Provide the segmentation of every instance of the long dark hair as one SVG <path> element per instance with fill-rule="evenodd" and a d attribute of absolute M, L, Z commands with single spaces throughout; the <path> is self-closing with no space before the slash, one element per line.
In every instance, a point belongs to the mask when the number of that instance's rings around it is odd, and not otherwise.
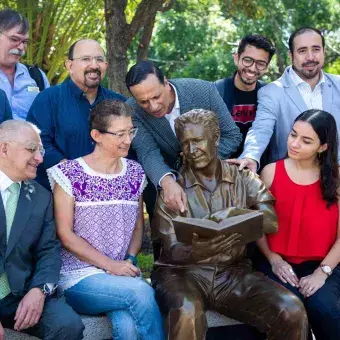
<path fill-rule="evenodd" d="M 327 208 L 338 202 L 339 175 L 338 156 L 338 136 L 336 122 L 333 116 L 329 113 L 321 110 L 311 109 L 302 113 L 295 119 L 294 123 L 298 121 L 308 122 L 310 124 L 320 140 L 321 145 L 327 144 L 327 149 L 319 154 L 318 158 L 320 170 L 320 181 L 322 196 L 327 203 Z"/>

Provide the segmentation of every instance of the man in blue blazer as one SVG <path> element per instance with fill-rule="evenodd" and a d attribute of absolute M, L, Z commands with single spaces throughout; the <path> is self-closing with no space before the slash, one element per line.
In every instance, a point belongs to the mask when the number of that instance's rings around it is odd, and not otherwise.
<path fill-rule="evenodd" d="M 7 98 L 6 93 L 2 90 L 0 88 L 0 123 L 1 123 L 6 120 L 12 119 L 12 113 L 10 105 Z"/>
<path fill-rule="evenodd" d="M 287 67 L 284 73 L 279 79 L 264 87 L 258 93 L 258 106 L 255 120 L 247 135 L 243 152 L 236 162 L 240 164 L 240 168 L 247 166 L 256 173 L 262 153 L 263 153 L 270 141 L 270 161 L 273 162 L 285 157 L 287 152 L 287 139 L 295 118 L 301 113 L 309 109 L 321 109 L 330 113 L 335 117 L 340 132 L 340 76 L 328 74 L 322 71 L 325 55 L 325 43 L 324 38 L 319 30 L 312 28 L 300 28 L 292 34 L 289 40 L 289 44 L 292 66 Z"/>
<path fill-rule="evenodd" d="M 3 327 L 10 328 L 28 333 L 44 340 L 79 340 L 83 338 L 83 331 L 84 327 L 78 314 L 67 304 L 63 295 L 57 287 L 61 265 L 60 250 L 60 243 L 56 235 L 56 230 L 53 212 L 53 199 L 51 193 L 34 181 L 38 164 L 42 162 L 44 152 L 38 130 L 35 126 L 25 121 L 19 120 L 10 120 L 0 124 L 0 340 L 4 337 Z"/>
<path fill-rule="evenodd" d="M 140 61 L 130 69 L 126 77 L 126 84 L 133 97 L 126 102 L 134 108 L 133 122 L 139 131 L 131 143 L 136 152 L 139 161 L 142 165 L 148 177 L 155 187 L 160 186 L 164 192 L 164 200 L 168 207 L 176 211 L 184 211 L 186 207 L 186 196 L 183 190 L 176 182 L 176 178 L 174 174 L 179 168 L 181 161 L 180 157 L 181 151 L 180 145 L 174 133 L 174 120 L 182 114 L 193 109 L 204 109 L 214 111 L 218 118 L 221 131 L 221 137 L 219 141 L 219 155 L 221 159 L 229 158 L 237 149 L 242 139 L 242 135 L 233 120 L 225 104 L 216 89 L 214 84 L 206 81 L 194 79 L 176 79 L 168 81 L 159 68 L 149 61 Z"/>

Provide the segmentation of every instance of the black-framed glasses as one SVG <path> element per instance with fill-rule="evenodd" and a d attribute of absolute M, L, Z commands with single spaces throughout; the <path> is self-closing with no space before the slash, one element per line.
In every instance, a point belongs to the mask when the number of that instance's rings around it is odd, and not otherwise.
<path fill-rule="evenodd" d="M 78 60 L 82 62 L 83 63 L 88 64 L 92 63 L 93 60 L 95 60 L 95 62 L 99 64 L 106 63 L 106 58 L 103 56 L 82 56 L 80 57 L 76 57 L 69 60 Z"/>
<path fill-rule="evenodd" d="M 250 67 L 255 63 L 256 68 L 260 71 L 262 71 L 266 69 L 268 65 L 268 63 L 262 60 L 256 60 L 250 57 L 247 56 L 242 58 L 242 62 L 243 66 L 248 67 Z"/>
<path fill-rule="evenodd" d="M 119 141 L 123 141 L 126 137 L 128 135 L 131 140 L 136 136 L 138 129 L 139 128 L 135 127 L 129 130 L 130 131 L 125 131 L 113 132 L 102 130 L 97 130 L 101 133 L 104 133 L 112 135 L 116 137 Z"/>
<path fill-rule="evenodd" d="M 0 31 L 0 33 L 6 36 L 9 40 L 11 45 L 14 46 L 18 46 L 22 43 L 26 46 L 27 46 L 31 43 L 30 39 L 22 39 L 16 36 L 10 36 L 5 33 L 2 31 Z"/>

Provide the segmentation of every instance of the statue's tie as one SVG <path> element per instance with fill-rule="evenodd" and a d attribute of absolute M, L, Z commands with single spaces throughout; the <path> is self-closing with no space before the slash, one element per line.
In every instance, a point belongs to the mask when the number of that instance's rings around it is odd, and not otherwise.
<path fill-rule="evenodd" d="M 7 188 L 10 194 L 7 200 L 5 209 L 6 219 L 6 244 L 8 241 L 17 206 L 19 195 L 20 187 L 19 183 L 13 183 Z M 11 292 L 7 276 L 5 272 L 0 276 L 0 299 L 2 299 L 8 295 Z"/>

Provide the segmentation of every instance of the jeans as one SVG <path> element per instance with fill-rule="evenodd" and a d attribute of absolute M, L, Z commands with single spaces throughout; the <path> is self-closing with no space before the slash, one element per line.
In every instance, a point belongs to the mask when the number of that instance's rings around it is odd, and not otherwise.
<path fill-rule="evenodd" d="M 154 298 L 154 290 L 144 281 L 138 277 L 117 276 L 108 274 L 96 274 L 85 278 L 64 292 L 67 301 L 77 313 L 96 315 L 95 314 L 105 313 L 112 323 L 113 329 L 113 339 L 118 340 L 164 340 L 163 326 L 163 322 L 156 302 Z"/>
<path fill-rule="evenodd" d="M 297 288 L 293 287 L 287 283 L 283 283 L 272 271 L 271 266 L 265 258 L 263 258 L 259 265 L 259 270 L 261 271 L 273 280 L 277 282 L 298 296 L 305 306 L 311 327 L 315 336 L 316 340 L 340 340 L 340 266 L 335 267 L 331 276 L 326 281 L 324 285 L 316 292 L 308 298 L 304 298 Z M 302 277 L 312 274 L 319 265 L 321 261 L 307 261 L 300 264 L 296 264 L 290 263 L 299 280 Z"/>

